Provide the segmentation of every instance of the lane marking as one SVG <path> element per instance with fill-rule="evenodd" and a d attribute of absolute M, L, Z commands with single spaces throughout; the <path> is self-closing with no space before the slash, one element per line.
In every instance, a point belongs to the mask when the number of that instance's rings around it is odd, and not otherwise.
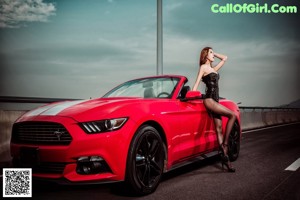
<path fill-rule="evenodd" d="M 247 133 L 259 131 L 269 129 L 280 127 L 285 126 L 293 125 L 295 124 L 299 124 L 300 122 L 291 122 L 293 123 L 283 124 L 275 125 L 267 127 L 258 128 L 250 130 L 242 131 L 242 133 Z"/>
<path fill-rule="evenodd" d="M 298 158 L 298 159 L 285 169 L 285 170 L 292 171 L 296 171 L 300 166 L 300 158 Z"/>

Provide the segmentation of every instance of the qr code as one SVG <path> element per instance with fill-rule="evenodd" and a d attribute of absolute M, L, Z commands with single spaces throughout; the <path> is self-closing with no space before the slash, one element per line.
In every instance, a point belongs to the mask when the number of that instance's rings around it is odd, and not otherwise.
<path fill-rule="evenodd" d="M 30 168 L 3 168 L 3 197 L 32 197 L 32 169 Z"/>

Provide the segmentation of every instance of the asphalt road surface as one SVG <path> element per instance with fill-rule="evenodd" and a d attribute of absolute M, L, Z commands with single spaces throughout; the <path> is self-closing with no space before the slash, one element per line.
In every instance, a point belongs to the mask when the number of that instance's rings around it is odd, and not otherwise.
<path fill-rule="evenodd" d="M 123 199 L 140 199 L 151 200 L 164 199 L 168 200 L 197 199 L 213 199 L 224 200 L 241 199 L 254 200 L 263 199 L 268 200 L 273 199 L 296 200 L 300 200 L 300 168 L 293 171 L 285 170 L 300 157 L 300 123 L 289 125 L 270 128 L 243 133 L 239 159 L 232 164 L 237 169 L 236 173 L 228 173 L 221 170 L 220 158 L 217 156 L 180 168 L 165 174 L 159 186 L 155 192 L 147 196 L 139 197 L 131 196 L 117 189 L 119 185 L 113 184 L 100 185 L 68 186 L 62 185 L 33 183 L 33 199 L 53 200 L 68 199 Z"/>

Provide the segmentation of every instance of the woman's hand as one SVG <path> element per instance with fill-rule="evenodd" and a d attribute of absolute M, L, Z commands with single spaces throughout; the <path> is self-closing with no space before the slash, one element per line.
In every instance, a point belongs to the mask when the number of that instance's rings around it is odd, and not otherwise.
<path fill-rule="evenodd" d="M 220 54 L 216 53 L 214 53 L 214 56 L 225 62 L 226 61 L 228 57 L 225 55 Z"/>
<path fill-rule="evenodd" d="M 227 62 L 228 57 L 225 55 L 220 54 L 216 53 L 213 53 L 215 54 L 213 55 L 221 60 L 214 68 L 217 72 L 225 63 L 226 60 Z"/>

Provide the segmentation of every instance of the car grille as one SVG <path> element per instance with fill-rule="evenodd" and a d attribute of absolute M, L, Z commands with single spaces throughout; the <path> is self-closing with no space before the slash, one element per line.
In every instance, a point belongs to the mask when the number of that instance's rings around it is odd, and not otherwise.
<path fill-rule="evenodd" d="M 12 134 L 12 142 L 14 143 L 25 144 L 36 144 L 57 145 L 68 145 L 72 141 L 72 137 L 64 126 L 58 123 L 48 122 L 20 122 L 22 123 L 18 123 L 14 124 Z"/>

